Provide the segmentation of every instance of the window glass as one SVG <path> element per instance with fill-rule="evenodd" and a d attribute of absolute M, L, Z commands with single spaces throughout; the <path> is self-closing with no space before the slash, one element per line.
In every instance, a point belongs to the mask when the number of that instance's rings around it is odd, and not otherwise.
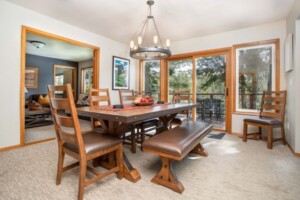
<path fill-rule="evenodd" d="M 236 49 L 236 111 L 257 111 L 260 109 L 260 105 L 262 96 L 262 92 L 265 90 L 275 90 L 275 44 L 270 44 L 268 45 L 261 45 L 248 47 L 244 48 L 240 48 Z"/>
<path fill-rule="evenodd" d="M 156 60 L 154 61 L 145 61 L 144 64 L 144 88 L 145 92 L 151 92 L 152 96 L 154 99 L 154 101 L 158 101 L 160 96 L 160 61 L 156 61 Z"/>
<path fill-rule="evenodd" d="M 169 90 L 168 101 L 171 102 L 173 97 L 173 94 L 174 90 L 188 90 L 192 91 L 192 59 L 188 59 L 184 60 L 168 61 L 169 77 Z"/>

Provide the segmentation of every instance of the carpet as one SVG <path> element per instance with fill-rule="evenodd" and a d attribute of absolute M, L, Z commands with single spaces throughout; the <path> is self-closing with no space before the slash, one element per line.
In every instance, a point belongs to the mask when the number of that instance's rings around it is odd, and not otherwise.
<path fill-rule="evenodd" d="M 212 133 L 208 135 L 208 138 L 218 139 L 222 139 L 225 135 L 225 133 Z"/>
<path fill-rule="evenodd" d="M 137 150 L 136 154 L 131 154 L 129 145 L 124 145 L 124 151 L 131 163 L 140 173 L 142 178 L 135 183 L 130 182 L 125 179 L 120 180 L 114 175 L 110 176 L 91 185 L 85 189 L 84 200 L 147 200 L 151 199 L 158 200 L 292 200 L 299 199 L 300 193 L 299 185 L 300 181 L 300 159 L 292 155 L 288 147 L 276 142 L 272 150 L 267 149 L 266 142 L 249 140 L 246 144 L 239 138 L 233 135 L 226 134 L 222 140 L 206 138 L 201 142 L 208 153 L 208 157 L 197 157 L 200 159 L 192 159 L 188 156 L 179 162 L 175 161 L 173 167 L 178 179 L 185 186 L 185 192 L 179 194 L 167 188 L 152 183 L 151 180 L 161 166 L 159 156 Z M 60 186 L 55 184 L 58 151 L 56 140 L 0 153 L 0 200 L 77 200 L 79 173 L 79 168 L 77 167 L 63 174 Z M 75 162 L 71 157 L 66 156 L 65 165 Z M 93 176 L 88 172 L 88 178 Z M 195 153 L 189 156 L 197 156 Z"/>

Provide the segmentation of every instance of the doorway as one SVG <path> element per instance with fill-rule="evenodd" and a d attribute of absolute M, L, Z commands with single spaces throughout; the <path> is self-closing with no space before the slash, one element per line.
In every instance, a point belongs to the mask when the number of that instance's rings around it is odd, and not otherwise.
<path fill-rule="evenodd" d="M 56 61 L 51 64 L 51 69 L 42 74 L 43 68 L 38 69 L 38 67 L 34 67 L 37 73 L 37 80 L 31 77 L 27 68 L 29 64 L 27 57 L 28 49 L 29 45 L 35 45 L 37 42 L 30 37 L 43 38 L 51 42 L 61 43 L 68 47 L 72 47 L 80 49 L 88 49 L 90 53 L 90 58 L 89 67 L 92 68 L 92 72 L 93 76 L 92 85 L 95 89 L 99 87 L 99 56 L 100 50 L 98 47 L 83 43 L 73 40 L 49 33 L 28 27 L 22 25 L 21 68 L 21 81 L 20 90 L 21 94 L 20 105 L 20 142 L 21 146 L 41 142 L 52 140 L 55 138 L 52 133 L 52 138 L 43 139 L 32 142 L 26 142 L 25 137 L 25 129 L 29 119 L 34 122 L 43 120 L 47 121 L 47 117 L 51 117 L 51 113 L 46 113 L 47 108 L 38 110 L 37 109 L 38 115 L 32 111 L 26 112 L 26 108 L 28 111 L 28 101 L 26 102 L 29 94 L 34 92 L 38 94 L 43 93 L 47 93 L 46 85 L 55 83 L 60 84 L 71 83 L 73 89 L 74 99 L 78 99 L 82 90 L 80 82 L 82 78 L 77 75 L 82 73 L 79 66 L 58 66 Z M 41 87 L 39 89 L 38 84 L 33 88 L 27 89 L 26 87 L 29 83 L 37 81 L 40 75 L 40 80 L 45 82 L 39 82 Z M 38 51 L 46 44 L 42 45 L 36 46 L 37 50 L 32 57 L 36 56 L 37 57 L 44 55 L 42 51 Z M 34 124 L 40 127 L 48 124 Z M 45 101 L 44 96 L 42 95 L 41 99 Z M 40 64 L 41 67 L 45 66 L 44 64 Z M 48 123 L 52 121 L 48 119 Z M 70 52 L 66 50 L 67 54 Z M 39 42 L 40 44 L 45 42 Z M 54 60 L 54 57 L 50 58 Z M 86 67 L 85 64 L 82 65 Z"/>

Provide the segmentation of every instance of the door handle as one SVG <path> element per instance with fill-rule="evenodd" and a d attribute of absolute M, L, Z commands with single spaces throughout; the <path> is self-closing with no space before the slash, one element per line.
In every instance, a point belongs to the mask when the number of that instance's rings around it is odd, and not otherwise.
<path fill-rule="evenodd" d="M 228 88 L 226 88 L 226 96 L 228 96 L 229 92 Z"/>

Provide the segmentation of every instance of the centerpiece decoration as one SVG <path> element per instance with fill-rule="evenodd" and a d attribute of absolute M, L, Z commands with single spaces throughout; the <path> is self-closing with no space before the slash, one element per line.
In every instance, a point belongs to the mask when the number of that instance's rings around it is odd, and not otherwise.
<path fill-rule="evenodd" d="M 134 104 L 138 106 L 145 106 L 152 105 L 154 104 L 154 100 L 152 96 L 146 95 L 145 96 L 141 95 L 139 96 L 137 96 L 134 100 Z"/>

